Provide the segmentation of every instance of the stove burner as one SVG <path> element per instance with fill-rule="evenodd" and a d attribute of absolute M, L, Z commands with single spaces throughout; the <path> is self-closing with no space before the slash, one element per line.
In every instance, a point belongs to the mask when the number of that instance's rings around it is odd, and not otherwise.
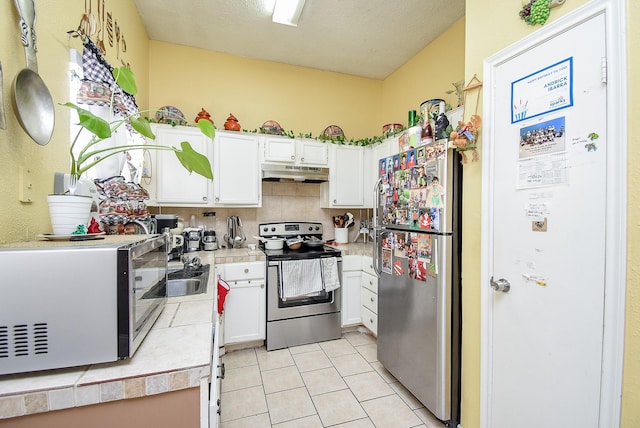
<path fill-rule="evenodd" d="M 301 237 L 307 239 L 315 238 L 322 241 L 323 228 L 322 223 L 316 222 L 277 222 L 273 223 L 259 224 L 259 236 L 265 238 L 284 238 Z M 303 242 L 302 248 L 295 250 L 291 250 L 287 248 L 285 243 L 283 249 L 277 250 L 266 250 L 264 243 L 260 243 L 260 248 L 265 254 L 268 260 L 281 260 L 304 259 L 327 257 L 336 257 L 341 255 L 341 251 L 335 248 L 325 245 L 320 246 L 316 245 L 308 245 Z"/>

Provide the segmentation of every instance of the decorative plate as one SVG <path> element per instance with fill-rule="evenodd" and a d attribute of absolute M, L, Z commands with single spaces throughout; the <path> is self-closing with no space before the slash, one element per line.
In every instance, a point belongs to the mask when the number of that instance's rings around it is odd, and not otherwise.
<path fill-rule="evenodd" d="M 322 135 L 325 136 L 333 138 L 339 137 L 344 138 L 344 134 L 342 129 L 339 126 L 335 125 L 330 125 L 323 131 Z"/>
<path fill-rule="evenodd" d="M 262 132 L 266 134 L 278 135 L 282 135 L 283 134 L 283 130 L 279 123 L 275 121 L 270 120 L 263 123 L 261 127 Z"/>
<path fill-rule="evenodd" d="M 184 115 L 178 108 L 171 106 L 164 106 L 159 108 L 155 116 L 155 121 L 158 123 L 176 125 L 186 125 L 186 121 Z"/>

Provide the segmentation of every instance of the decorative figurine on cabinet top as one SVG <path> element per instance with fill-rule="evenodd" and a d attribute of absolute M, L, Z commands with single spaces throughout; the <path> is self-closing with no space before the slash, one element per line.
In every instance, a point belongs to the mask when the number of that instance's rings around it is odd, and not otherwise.
<path fill-rule="evenodd" d="M 196 124 L 199 120 L 203 119 L 206 120 L 207 120 L 213 124 L 214 123 L 212 119 L 211 120 L 211 115 L 203 108 L 201 108 L 201 112 L 198 113 L 195 119 Z"/>
<path fill-rule="evenodd" d="M 230 114 L 226 121 L 224 125 L 225 130 L 236 131 L 240 131 L 241 127 L 239 123 L 237 118 L 232 114 L 230 112 Z"/>

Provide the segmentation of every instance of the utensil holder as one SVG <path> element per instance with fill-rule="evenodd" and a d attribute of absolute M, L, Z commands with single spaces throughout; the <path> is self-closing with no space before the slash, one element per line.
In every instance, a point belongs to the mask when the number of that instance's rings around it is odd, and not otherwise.
<path fill-rule="evenodd" d="M 335 232 L 335 242 L 340 243 L 348 243 L 348 229 L 346 228 L 334 228 Z"/>

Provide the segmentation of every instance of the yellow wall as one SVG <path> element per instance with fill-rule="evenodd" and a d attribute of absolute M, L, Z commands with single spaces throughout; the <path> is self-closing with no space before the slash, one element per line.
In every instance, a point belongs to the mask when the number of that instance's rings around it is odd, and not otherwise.
<path fill-rule="evenodd" d="M 628 190 L 628 206 L 627 213 L 628 217 L 627 250 L 627 298 L 626 321 L 624 374 L 623 394 L 622 428 L 640 427 L 640 409 L 636 403 L 640 403 L 640 271 L 638 263 L 640 259 L 640 198 L 638 190 L 640 186 L 640 171 L 638 167 L 640 160 L 640 139 L 635 130 L 640 111 L 640 85 L 635 77 L 640 73 L 640 29 L 637 24 L 640 17 L 640 3 L 634 0 L 627 0 L 627 24 L 628 86 L 629 107 L 628 114 Z"/>
<path fill-rule="evenodd" d="M 454 83 L 464 78 L 464 54 L 465 18 L 456 23 L 401 67 L 385 79 L 383 86 L 382 109 L 382 116 L 384 123 L 400 123 L 407 127 L 408 115 L 408 110 L 416 110 L 420 115 L 420 104 L 424 101 L 436 98 L 443 99 L 454 108 L 458 105 L 455 92 L 447 95 L 447 91 L 455 91 Z M 376 131 L 381 134 L 381 129 Z"/>
<path fill-rule="evenodd" d="M 56 120 L 54 133 L 49 145 L 40 146 L 31 140 L 18 124 L 10 101 L 12 82 L 17 73 L 25 66 L 24 51 L 21 44 L 18 24 L 19 18 L 13 1 L 0 1 L 0 56 L 4 77 L 2 85 L 7 123 L 7 130 L 0 129 L 0 143 L 3 153 L 0 157 L 0 169 L 2 175 L 0 189 L 0 244 L 34 238 L 36 234 L 50 232 L 46 195 L 52 192 L 54 172 L 67 172 L 69 168 L 69 109 L 58 104 L 68 101 L 68 60 L 70 47 L 81 50 L 82 46 L 78 39 L 69 39 L 67 31 L 76 29 L 84 11 L 84 2 L 76 0 L 39 1 L 35 3 L 37 11 L 36 32 L 38 39 L 38 62 L 40 75 L 51 92 L 55 107 Z M 146 108 L 149 90 L 146 77 L 148 73 L 148 39 L 133 2 L 108 2 L 107 8 L 113 15 L 126 38 L 128 52 L 120 56 L 130 63 L 135 73 L 142 76 L 138 80 L 140 91 L 138 98 L 141 108 Z M 31 205 L 19 202 L 19 166 L 27 167 L 32 173 L 33 188 Z M 107 44 L 107 58 L 113 65 L 117 64 L 116 50 Z"/>
<path fill-rule="evenodd" d="M 640 356 L 639 275 L 637 261 L 640 255 L 639 202 L 635 187 L 639 187 L 640 173 L 637 167 L 640 155 L 640 149 L 637 143 L 638 138 L 632 130 L 631 123 L 640 113 L 640 102 L 638 84 L 634 83 L 633 76 L 638 73 L 640 40 L 637 20 L 640 16 L 640 6 L 637 1 L 627 0 L 627 11 L 629 70 L 629 164 L 628 253 L 627 312 L 622 423 L 623 428 L 640 427 L 640 409 L 637 405 L 640 400 Z M 481 169 L 483 165 L 479 162 L 465 166 L 464 176 L 463 261 L 463 324 L 462 425 L 466 428 L 478 428 L 480 419 L 480 289 L 487 284 L 480 284 Z M 465 78 L 467 82 L 476 74 L 482 80 L 483 60 L 488 57 L 532 33 L 536 29 L 523 24 L 517 16 L 520 3 L 509 0 L 466 0 Z M 568 1 L 561 7 L 552 10 L 550 22 L 587 3 L 587 0 Z M 475 106 L 468 102 L 464 109 L 466 118 Z M 482 105 L 478 105 L 478 111 L 482 112 Z"/>
<path fill-rule="evenodd" d="M 334 124 L 342 128 L 347 139 L 358 139 L 381 134 L 382 123 L 380 117 L 381 91 L 382 81 L 259 60 L 248 59 L 222 53 L 152 41 L 150 45 L 150 85 L 153 89 L 150 99 L 150 108 L 159 108 L 169 104 L 180 109 L 191 123 L 202 107 L 211 114 L 217 128 L 222 128 L 230 112 L 237 117 L 243 129 L 255 130 L 268 120 L 276 120 L 285 130 L 293 131 L 295 135 L 311 133 L 315 137 L 319 136 L 327 126 Z"/>

